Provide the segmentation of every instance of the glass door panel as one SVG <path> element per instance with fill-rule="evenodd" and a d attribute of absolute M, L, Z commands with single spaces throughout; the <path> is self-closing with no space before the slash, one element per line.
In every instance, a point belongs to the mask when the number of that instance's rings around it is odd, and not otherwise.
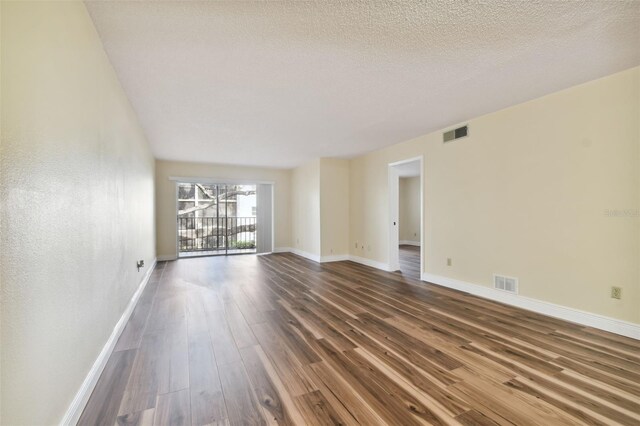
<path fill-rule="evenodd" d="M 178 247 L 180 256 L 212 255 L 247 253 L 256 253 L 256 185 L 214 184 L 179 183 L 177 204 L 178 208 L 177 221 Z"/>

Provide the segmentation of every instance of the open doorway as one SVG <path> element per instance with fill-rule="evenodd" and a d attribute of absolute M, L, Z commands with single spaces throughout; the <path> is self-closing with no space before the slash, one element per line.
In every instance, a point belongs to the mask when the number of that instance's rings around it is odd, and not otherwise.
<path fill-rule="evenodd" d="M 405 276 L 419 280 L 423 271 L 422 263 L 424 258 L 423 253 L 423 176 L 422 157 L 417 157 L 389 164 L 389 198 L 390 202 L 389 249 L 389 256 L 390 270 L 399 271 Z"/>

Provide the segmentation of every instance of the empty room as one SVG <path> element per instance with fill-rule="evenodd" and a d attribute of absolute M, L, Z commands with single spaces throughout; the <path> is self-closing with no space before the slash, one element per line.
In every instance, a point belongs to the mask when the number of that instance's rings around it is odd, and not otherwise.
<path fill-rule="evenodd" d="M 640 0 L 443 1 L 428 0 L 208 1 L 174 0 L 0 0 L 0 425 L 631 425 L 640 425 Z"/>

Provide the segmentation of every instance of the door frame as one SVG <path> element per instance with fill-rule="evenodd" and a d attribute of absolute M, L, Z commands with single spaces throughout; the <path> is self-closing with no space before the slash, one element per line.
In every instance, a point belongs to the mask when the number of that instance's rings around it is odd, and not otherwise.
<path fill-rule="evenodd" d="M 424 156 L 421 155 L 390 163 L 388 163 L 388 187 L 389 199 L 388 242 L 388 263 L 390 271 L 399 271 L 399 181 L 400 178 L 396 167 L 413 162 L 419 162 L 420 194 L 420 280 L 424 271 L 424 256 L 425 252 L 424 221 Z"/>

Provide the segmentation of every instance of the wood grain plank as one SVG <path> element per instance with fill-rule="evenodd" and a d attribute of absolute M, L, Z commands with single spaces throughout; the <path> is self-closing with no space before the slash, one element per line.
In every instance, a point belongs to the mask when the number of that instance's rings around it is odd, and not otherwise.
<path fill-rule="evenodd" d="M 119 426 L 152 426 L 154 421 L 155 413 L 155 408 L 145 410 L 120 416 L 118 416 L 116 423 Z"/>
<path fill-rule="evenodd" d="M 190 397 L 192 425 L 200 425 L 215 424 L 225 422 L 227 418 L 226 407 L 212 345 L 208 331 L 189 336 L 189 355 Z"/>
<path fill-rule="evenodd" d="M 386 272 L 351 262 L 316 263 L 292 254 L 274 254 L 261 256 L 208 257 L 159 263 L 81 416 L 80 424 L 220 424 L 285 424 L 406 425 L 419 424 L 486 425 L 541 424 L 636 425 L 640 423 L 640 342 L 498 303 L 413 279 L 416 258 L 402 260 L 407 273 Z"/>
<path fill-rule="evenodd" d="M 221 382 L 226 404 L 228 418 L 231 425 L 265 425 L 266 423 L 261 407 L 252 389 L 243 365 L 240 361 L 236 363 L 226 364 L 220 371 Z"/>
<path fill-rule="evenodd" d="M 163 425 L 180 426 L 187 426 L 191 424 L 189 392 L 187 388 L 183 390 L 159 395 L 155 411 L 154 422 L 153 424 L 157 426 Z"/>
<path fill-rule="evenodd" d="M 323 425 L 329 426 L 345 424 L 333 407 L 329 404 L 323 395 L 320 391 L 315 391 L 313 392 L 296 397 L 299 406 L 306 424 Z"/>
<path fill-rule="evenodd" d="M 98 382 L 78 422 L 78 425 L 99 425 L 106 424 L 111 425 L 116 422 L 123 394 L 129 378 L 136 354 L 134 349 L 114 352 L 108 361 L 103 372 L 105 379 Z"/>
<path fill-rule="evenodd" d="M 260 347 L 255 346 L 241 349 L 241 354 L 243 362 L 253 389 L 259 402 L 266 414 L 268 422 L 283 425 L 291 425 L 295 424 L 289 412 L 294 408 L 290 405 L 288 407 L 284 400 L 287 400 L 280 395 L 284 390 L 284 386 L 276 387 L 273 383 L 271 378 L 256 349 Z"/>

